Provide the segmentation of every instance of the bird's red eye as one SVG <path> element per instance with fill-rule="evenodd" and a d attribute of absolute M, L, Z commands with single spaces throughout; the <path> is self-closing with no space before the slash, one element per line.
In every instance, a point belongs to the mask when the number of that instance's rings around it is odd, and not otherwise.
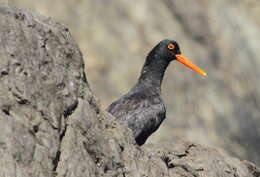
<path fill-rule="evenodd" d="M 167 48 L 168 46 L 168 50 L 169 48 L 171 50 L 175 48 L 176 47 L 172 44 L 168 44 Z"/>

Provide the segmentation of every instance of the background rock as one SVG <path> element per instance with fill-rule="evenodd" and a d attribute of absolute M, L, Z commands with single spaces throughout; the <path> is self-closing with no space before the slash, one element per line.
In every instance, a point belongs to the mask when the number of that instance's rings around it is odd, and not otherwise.
<path fill-rule="evenodd" d="M 25 0 L 9 0 L 18 6 L 29 8 L 55 18 L 69 26 L 84 55 L 88 57 L 86 68 L 89 80 L 95 92 L 101 99 L 103 109 L 130 89 L 136 81 L 147 53 L 157 42 L 164 38 L 176 39 L 181 45 L 183 53 L 208 73 L 208 77 L 201 77 L 176 62 L 172 63 L 166 74 L 163 86 L 163 94 L 168 110 L 166 120 L 152 138 L 150 142 L 159 142 L 163 140 L 173 140 L 179 137 L 207 145 L 220 147 L 235 156 L 253 161 L 260 165 L 260 84 L 259 79 L 260 73 L 260 55 L 258 51 L 260 44 L 259 26 L 260 28 L 260 0 L 254 0 L 207 0 L 181 0 L 150 0 L 136 1 L 114 0 L 104 1 L 100 0 L 94 1 L 89 0 L 81 1 L 47 0 L 43 1 Z"/>
<path fill-rule="evenodd" d="M 136 146 L 130 130 L 118 124 L 116 120 L 107 113 L 103 112 L 89 88 L 84 71 L 84 63 L 79 49 L 69 33 L 67 28 L 49 18 L 33 14 L 27 11 L 1 4 L 0 9 L 0 100 L 0 176 L 7 177 L 19 176 L 24 177 L 31 177 L 38 176 L 42 177 L 111 176 L 146 176 L 153 177 L 168 176 L 215 177 L 219 176 L 228 177 L 238 176 L 245 177 L 259 177 L 260 170 L 251 163 L 228 157 L 213 149 L 189 142 L 177 141 L 170 143 L 161 143 L 157 145 L 147 145 L 142 148 Z"/>

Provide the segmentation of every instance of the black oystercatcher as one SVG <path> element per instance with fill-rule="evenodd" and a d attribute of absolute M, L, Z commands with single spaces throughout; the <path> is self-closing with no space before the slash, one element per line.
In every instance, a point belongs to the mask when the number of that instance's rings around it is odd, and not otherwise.
<path fill-rule="evenodd" d="M 141 74 L 137 82 L 128 93 L 123 96 L 118 100 L 112 103 L 107 109 L 107 111 L 117 118 L 121 122 L 127 126 L 131 129 L 134 135 L 136 141 L 138 145 L 143 145 L 149 136 L 158 129 L 160 125 L 165 118 L 166 111 L 164 103 L 161 96 L 161 84 L 163 79 L 164 73 L 167 67 L 172 60 L 176 60 L 202 75 L 207 75 L 204 71 L 192 63 L 183 55 L 181 53 L 179 46 L 177 42 L 172 40 L 163 40 L 153 48 L 150 52 L 146 58 L 146 60 L 141 72 Z"/>

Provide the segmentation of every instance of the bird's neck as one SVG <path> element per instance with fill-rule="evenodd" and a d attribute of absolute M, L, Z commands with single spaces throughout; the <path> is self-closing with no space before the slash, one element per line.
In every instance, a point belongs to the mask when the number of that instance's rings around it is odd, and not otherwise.
<path fill-rule="evenodd" d="M 147 57 L 144 65 L 141 72 L 141 76 L 139 77 L 138 84 L 143 84 L 149 87 L 151 86 L 151 87 L 159 89 L 160 92 L 161 85 L 164 75 L 166 69 L 169 64 L 169 61 L 161 59 L 156 56 L 152 56 L 148 55 Z"/>

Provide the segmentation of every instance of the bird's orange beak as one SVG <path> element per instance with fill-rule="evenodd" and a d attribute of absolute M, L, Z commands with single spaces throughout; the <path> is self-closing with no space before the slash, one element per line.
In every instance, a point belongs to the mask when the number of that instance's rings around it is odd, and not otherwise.
<path fill-rule="evenodd" d="M 180 54 L 176 54 L 178 55 L 175 55 L 177 60 L 178 61 L 183 64 L 190 68 L 191 69 L 199 73 L 200 74 L 205 76 L 206 75 L 208 74 L 205 72 L 200 68 L 187 59 L 184 55 Z"/>

